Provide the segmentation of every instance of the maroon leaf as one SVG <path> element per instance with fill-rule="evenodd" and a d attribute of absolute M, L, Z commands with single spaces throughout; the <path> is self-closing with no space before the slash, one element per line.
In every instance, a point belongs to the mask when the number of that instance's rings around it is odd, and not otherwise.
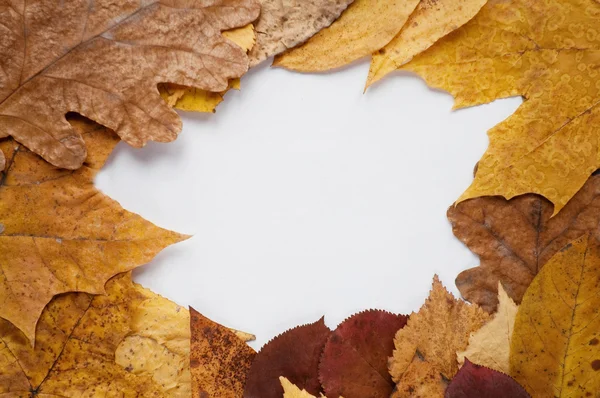
<path fill-rule="evenodd" d="M 314 323 L 294 328 L 276 337 L 263 347 L 256 357 L 249 371 L 243 397 L 248 398 L 281 398 L 283 394 L 283 389 L 279 380 L 279 376 L 284 376 L 301 389 L 305 389 L 313 395 L 319 395 L 321 388 L 318 376 L 318 370 L 319 362 L 324 346 L 332 331 L 324 324 L 324 317 Z"/>
<path fill-rule="evenodd" d="M 394 347 L 393 339 L 397 331 L 405 326 L 408 318 L 403 315 L 397 315 L 378 310 L 369 310 L 352 316 L 339 325 L 328 340 L 324 350 L 319 369 L 319 376 L 327 397 L 362 398 L 385 398 L 389 397 L 395 385 L 392 380 L 388 370 L 388 358 L 392 355 Z"/>
<path fill-rule="evenodd" d="M 521 385 L 508 375 L 482 366 L 471 363 L 467 358 L 463 366 L 452 380 L 445 392 L 445 398 L 530 398 L 530 396 Z"/>

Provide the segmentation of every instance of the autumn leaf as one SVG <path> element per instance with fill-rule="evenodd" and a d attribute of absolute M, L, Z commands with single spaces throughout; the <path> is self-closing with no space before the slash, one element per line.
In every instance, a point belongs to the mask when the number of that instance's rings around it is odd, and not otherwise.
<path fill-rule="evenodd" d="M 600 304 L 598 289 L 600 282 L 600 243 L 595 233 L 591 233 L 574 241 L 552 257 L 532 282 L 524 297 L 516 317 L 510 355 L 510 363 L 511 375 L 526 388 L 532 397 L 595 397 L 600 389 L 600 344 L 600 320 L 598 316 Z"/>
<path fill-rule="evenodd" d="M 342 322 L 330 336 L 325 346 L 319 368 L 319 377 L 326 395 L 336 397 L 341 395 L 348 398 L 386 397 L 390 395 L 395 385 L 392 380 L 387 367 L 388 359 L 392 354 L 394 347 L 394 337 L 397 331 L 406 325 L 407 317 L 378 310 L 370 310 L 356 314 Z"/>
<path fill-rule="evenodd" d="M 472 106 L 511 96 L 522 95 L 526 100 L 513 115 L 489 131 L 490 146 L 479 163 L 479 170 L 473 183 L 458 201 L 481 196 L 500 195 L 508 199 L 526 193 L 536 193 L 544 196 L 554 204 L 554 214 L 558 213 L 584 184 L 592 172 L 600 166 L 597 140 L 600 123 L 600 36 L 597 32 L 600 21 L 600 3 L 593 0 L 497 0 L 489 2 L 473 20 L 439 41 L 429 49 L 401 68 L 418 73 L 432 86 L 448 91 L 456 98 L 455 107 Z"/>
<path fill-rule="evenodd" d="M 94 2 L 91 8 L 86 1 L 66 0 L 61 8 L 49 0 L 42 0 L 34 3 L 0 0 L 0 24 L 3 30 L 0 51 L 5 59 L 1 64 L 3 72 L 0 82 L 0 137 L 12 136 L 18 141 L 56 166 L 72 169 L 79 168 L 86 157 L 85 143 L 79 133 L 71 127 L 64 117 L 67 112 L 76 112 L 112 129 L 129 144 L 140 147 L 150 140 L 164 142 L 174 140 L 181 129 L 181 119 L 162 100 L 156 87 L 158 83 L 168 82 L 215 92 L 227 89 L 229 80 L 241 76 L 248 69 L 248 60 L 243 50 L 222 36 L 220 32 L 248 24 L 258 17 L 260 10 L 259 4 L 253 0 L 218 0 L 210 2 L 191 2 L 184 0 L 159 0 L 147 2 Z"/>
<path fill-rule="evenodd" d="M 8 322 L 0 320 L 0 394 L 17 397 L 34 396 L 46 397 L 55 396 L 65 397 L 102 396 L 186 397 L 191 394 L 189 368 L 189 316 L 186 310 L 151 292 L 132 283 L 128 273 L 117 276 L 106 284 L 107 295 L 92 296 L 84 293 L 70 293 L 56 297 L 45 309 L 38 325 L 34 350 L 25 335 Z"/>
<path fill-rule="evenodd" d="M 283 390 L 279 380 L 280 375 L 286 378 L 292 383 L 311 394 L 316 395 L 320 393 L 321 387 L 318 377 L 318 366 L 324 346 L 331 333 L 330 329 L 325 326 L 324 319 L 322 318 L 317 322 L 291 329 L 276 337 L 264 346 L 259 352 L 253 362 L 247 377 L 243 398 L 281 398 Z"/>
<path fill-rule="evenodd" d="M 509 360 L 510 348 L 516 314 L 518 307 L 508 296 L 499 283 L 498 292 L 498 299 L 499 303 L 497 311 L 489 322 L 485 324 L 478 330 L 470 335 L 467 349 L 457 353 L 458 364 L 462 366 L 466 358 L 482 366 L 507 374 L 509 373 Z"/>
<path fill-rule="evenodd" d="M 289 381 L 286 377 L 279 377 L 284 393 L 282 398 L 318 398 L 313 395 L 308 393 L 306 390 L 302 390 Z M 321 394 L 320 397 L 323 398 L 327 398 Z"/>
<path fill-rule="evenodd" d="M 240 89 L 240 79 L 235 79 L 230 81 L 228 87 L 225 91 L 217 92 L 213 92 L 192 87 L 187 87 L 171 83 L 159 84 L 158 87 L 161 97 L 166 101 L 168 105 L 177 109 L 186 111 L 212 113 L 216 112 L 216 108 L 224 99 L 225 93 L 230 89 Z M 255 38 L 254 28 L 252 24 L 249 24 L 244 27 L 223 32 L 223 36 L 239 46 L 247 52 L 254 46 Z"/>
<path fill-rule="evenodd" d="M 488 0 L 421 0 L 398 35 L 391 40 L 387 45 L 373 55 L 366 87 L 371 85 L 398 68 L 434 44 L 438 40 L 471 20 Z"/>
<path fill-rule="evenodd" d="M 503 285 L 507 293 L 515 302 L 520 303 L 525 291 L 535 276 L 546 262 L 566 244 L 590 231 L 596 230 L 600 224 L 600 176 L 593 175 L 558 215 L 551 218 L 553 212 L 551 203 L 538 195 L 529 194 L 508 200 L 498 197 L 488 197 L 472 199 L 451 207 L 448 211 L 448 217 L 452 224 L 454 234 L 470 248 L 480 259 L 480 266 L 461 272 L 456 279 L 456 285 L 465 299 L 481 306 L 488 312 L 495 311 L 497 304 L 497 288 L 499 281 Z"/>
<path fill-rule="evenodd" d="M 445 398 L 479 398 L 483 397 L 488 398 L 531 398 L 525 389 L 509 376 L 505 374 L 483 366 L 474 364 L 467 359 L 464 365 L 452 380 L 445 392 Z"/>
<path fill-rule="evenodd" d="M 275 58 L 273 65 L 303 72 L 314 72 L 325 71 L 346 65 L 356 60 L 370 55 L 390 42 L 398 33 L 420 0 L 408 0 L 399 2 L 395 0 L 355 0 L 335 22 L 315 35 L 304 44 L 280 55 Z"/>
<path fill-rule="evenodd" d="M 258 36 L 256 45 L 250 53 L 250 66 L 254 66 L 269 58 L 304 42 L 322 29 L 331 25 L 354 0 L 314 0 L 298 2 L 284 2 L 277 0 L 259 0 L 261 4 L 261 14 L 256 24 Z"/>
<path fill-rule="evenodd" d="M 44 307 L 57 294 L 73 291 L 102 294 L 107 280 L 118 273 L 130 270 L 148 262 L 162 249 L 188 237 L 156 227 L 136 214 L 126 211 L 94 187 L 94 178 L 119 140 L 111 131 L 80 119 L 72 119 L 74 131 L 83 136 L 89 150 L 85 166 L 75 171 L 58 169 L 10 139 L 0 142 L 0 150 L 10 155 L 5 172 L 0 181 L 0 262 L 2 266 L 0 277 L 0 317 L 12 322 L 33 342 L 36 323 Z"/>
<path fill-rule="evenodd" d="M 242 396 L 247 375 L 256 352 L 250 347 L 231 330 L 210 320 L 190 307 L 191 318 L 190 327 L 192 332 L 191 343 L 190 363 L 192 378 L 192 397 L 205 398 L 237 398 Z"/>
<path fill-rule="evenodd" d="M 406 397 L 442 397 L 448 381 L 459 371 L 455 352 L 466 349 L 470 333 L 478 329 L 489 320 L 489 315 L 480 308 L 457 299 L 445 289 L 436 276 L 429 296 L 419 311 L 410 315 L 406 326 L 397 332 L 394 340 L 395 350 L 389 362 L 390 373 L 397 386 L 391 397 L 395 398 Z"/>

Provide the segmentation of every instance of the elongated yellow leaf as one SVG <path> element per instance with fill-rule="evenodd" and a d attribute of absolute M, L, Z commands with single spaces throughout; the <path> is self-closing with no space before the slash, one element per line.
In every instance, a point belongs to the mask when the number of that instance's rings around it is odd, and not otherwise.
<path fill-rule="evenodd" d="M 600 299 L 599 291 L 600 281 L 600 243 L 594 233 L 578 239 L 570 244 L 550 259 L 533 281 L 523 299 L 516 317 L 510 355 L 510 374 L 527 389 L 533 398 L 560 397 L 597 397 L 600 390 Z"/>
<path fill-rule="evenodd" d="M 303 72 L 315 72 L 324 71 L 343 66 L 363 57 L 369 56 L 390 42 L 398 33 L 410 15 L 417 5 L 419 0 L 355 0 L 333 24 L 327 28 L 322 30 L 304 44 L 276 57 L 273 65 Z"/>

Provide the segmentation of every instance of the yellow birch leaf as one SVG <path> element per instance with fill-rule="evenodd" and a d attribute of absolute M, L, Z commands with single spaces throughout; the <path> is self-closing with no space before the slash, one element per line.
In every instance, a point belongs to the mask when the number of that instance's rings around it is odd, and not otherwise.
<path fill-rule="evenodd" d="M 10 156 L 0 182 L 0 262 L 2 269 L 0 276 L 0 317 L 12 322 L 33 342 L 37 320 L 45 307 L 55 295 L 72 291 L 103 294 L 106 281 L 116 274 L 130 270 L 148 262 L 163 248 L 187 238 L 186 236 L 159 228 L 138 215 L 125 211 L 118 203 L 103 194 L 94 187 L 94 178 L 119 140 L 112 131 L 81 119 L 71 119 L 74 130 L 83 137 L 88 149 L 85 166 L 74 171 L 56 168 L 11 139 L 0 141 L 0 149 Z"/>
<path fill-rule="evenodd" d="M 318 398 L 304 390 L 302 390 L 292 383 L 285 377 L 282 376 L 279 378 L 284 391 L 283 398 Z M 319 398 L 326 398 L 322 393 Z M 339 397 L 342 398 L 344 397 Z"/>
<path fill-rule="evenodd" d="M 393 0 L 355 0 L 331 26 L 322 30 L 302 45 L 278 55 L 272 65 L 303 72 L 316 72 L 325 71 L 346 65 L 356 60 L 370 55 L 390 42 L 398 33 L 420 0 L 399 1 Z"/>
<path fill-rule="evenodd" d="M 455 107 L 472 106 L 511 96 L 521 95 L 526 99 L 514 114 L 488 132 L 490 144 L 479 164 L 475 180 L 458 201 L 481 196 L 501 195 L 507 199 L 527 193 L 536 193 L 544 196 L 554 204 L 554 214 L 558 213 L 584 184 L 594 170 L 600 168 L 600 155 L 598 147 L 600 119 L 600 2 L 592 0 L 508 0 L 488 2 L 471 22 L 441 39 L 433 46 L 403 66 L 402 70 L 414 71 L 425 79 L 429 85 L 449 91 L 455 98 Z"/>
<path fill-rule="evenodd" d="M 471 20 L 488 0 L 421 0 L 400 32 L 391 42 L 374 54 L 372 59 L 367 82 L 367 87 L 376 82 L 434 44 L 438 40 Z"/>
<path fill-rule="evenodd" d="M 209 113 L 214 113 L 218 105 L 223 101 L 225 93 L 230 89 L 240 89 L 240 78 L 230 80 L 228 89 L 220 92 L 213 92 L 192 87 L 188 87 L 175 84 L 159 84 L 159 90 L 160 94 L 170 107 L 185 111 Z M 254 46 L 256 39 L 254 28 L 251 23 L 243 27 L 223 32 L 223 36 L 235 43 L 247 52 Z"/>
<path fill-rule="evenodd" d="M 498 285 L 498 308 L 492 319 L 469 337 L 469 344 L 466 350 L 457 352 L 457 357 L 459 365 L 463 365 L 465 358 L 478 365 L 482 365 L 509 375 L 509 361 L 510 347 L 513 331 L 515 319 L 518 307 L 514 302 L 507 294 L 500 283 Z"/>
<path fill-rule="evenodd" d="M 510 358 L 510 375 L 526 388 L 533 398 L 552 397 L 597 397 L 600 390 L 600 297 L 597 290 L 600 285 L 600 242 L 593 232 L 570 243 L 547 262 L 535 278 L 527 290 L 517 313 L 511 347 Z"/>
<path fill-rule="evenodd" d="M 478 306 L 469 304 L 462 300 L 454 298 L 452 294 L 447 291 L 436 276 L 429 296 L 419 311 L 410 315 L 407 325 L 397 332 L 394 340 L 395 350 L 389 362 L 390 373 L 397 387 L 392 394 L 392 398 L 409 397 L 431 397 L 442 396 L 448 381 L 458 372 L 458 364 L 455 352 L 466 349 L 470 333 L 478 329 L 489 320 L 489 315 Z"/>
<path fill-rule="evenodd" d="M 191 396 L 189 372 L 189 324 L 183 321 L 187 311 L 133 283 L 129 272 L 115 277 L 106 284 L 106 295 L 93 296 L 85 293 L 70 293 L 56 297 L 45 309 L 38 324 L 35 348 L 31 346 L 25 335 L 8 322 L 0 320 L 0 396 L 13 397 L 54 397 L 71 398 L 87 396 L 92 397 L 165 397 L 182 398 Z"/>

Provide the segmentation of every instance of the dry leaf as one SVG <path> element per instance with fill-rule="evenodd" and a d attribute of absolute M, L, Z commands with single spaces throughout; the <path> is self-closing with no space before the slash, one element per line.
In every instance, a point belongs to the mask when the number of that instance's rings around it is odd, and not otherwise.
<path fill-rule="evenodd" d="M 192 333 L 190 360 L 192 379 L 192 398 L 237 398 L 242 396 L 247 375 L 256 352 L 234 333 L 229 329 L 210 320 L 190 307 L 191 318 L 190 325 Z"/>
<path fill-rule="evenodd" d="M 390 43 L 374 54 L 372 59 L 367 82 L 367 87 L 376 82 L 434 44 L 439 39 L 471 20 L 488 0 L 421 0 L 400 32 Z"/>
<path fill-rule="evenodd" d="M 390 42 L 398 33 L 420 0 L 397 1 L 393 0 L 355 0 L 340 17 L 329 27 L 322 30 L 302 45 L 276 57 L 273 65 L 303 72 L 314 72 L 325 71 L 346 65 L 356 60 L 370 55 Z"/>
<path fill-rule="evenodd" d="M 462 202 L 448 210 L 448 217 L 452 223 L 454 234 L 479 256 L 481 261 L 480 266 L 461 272 L 456 279 L 456 284 L 464 298 L 481 306 L 487 311 L 494 312 L 497 304 L 497 286 L 500 281 L 507 293 L 515 302 L 520 303 L 524 293 L 534 277 L 545 263 L 559 250 L 569 242 L 600 226 L 600 176 L 592 176 L 583 187 L 562 210 L 559 214 L 551 218 L 553 212 L 551 203 L 537 195 L 530 194 L 514 198 L 509 201 L 499 197 L 483 197 Z"/>
<path fill-rule="evenodd" d="M 513 378 L 503 373 L 472 363 L 467 358 L 464 365 L 459 371 L 455 377 L 453 378 L 445 392 L 444 398 L 530 398 L 529 395 L 522 386 L 517 383 Z"/>
<path fill-rule="evenodd" d="M 319 360 L 325 344 L 331 333 L 330 329 L 325 326 L 324 317 L 314 323 L 293 328 L 276 337 L 264 346 L 257 355 L 248 374 L 243 398 L 280 398 L 284 392 L 278 377 L 283 376 L 299 387 L 314 395 L 320 394 L 321 388 L 318 375 Z"/>
<path fill-rule="evenodd" d="M 248 24 L 258 17 L 260 8 L 254 0 L 219 0 L 208 2 L 190 2 L 186 0 L 160 0 L 140 2 L 108 1 L 90 3 L 78 0 L 66 0 L 59 8 L 52 0 L 41 0 L 34 3 L 0 0 L 0 25 L 4 29 L 0 49 L 6 60 L 0 64 L 4 72 L 0 80 L 0 137 L 11 136 L 54 165 L 71 169 L 79 168 L 86 157 L 85 144 L 81 137 L 67 122 L 64 117 L 67 112 L 76 112 L 112 129 L 129 144 L 140 147 L 150 140 L 164 142 L 174 140 L 181 129 L 181 119 L 161 99 L 156 87 L 158 83 L 167 82 L 218 92 L 227 89 L 229 80 L 240 76 L 247 71 L 248 60 L 243 50 L 222 36 L 220 32 Z"/>
<path fill-rule="evenodd" d="M 479 163 L 479 170 L 473 183 L 458 200 L 490 195 L 501 195 L 508 199 L 526 193 L 539 193 L 554 203 L 554 214 L 558 213 L 583 185 L 593 171 L 600 167 L 600 159 L 597 142 L 600 123 L 600 37 L 597 30 L 600 23 L 600 2 L 592 0 L 494 0 L 489 2 L 473 20 L 439 41 L 432 47 L 401 68 L 422 75 L 429 85 L 449 91 L 456 99 L 456 108 L 486 103 L 498 98 L 522 95 L 526 100 L 513 115 L 489 131 L 490 146 Z"/>
<path fill-rule="evenodd" d="M 8 322 L 0 320 L 0 395 L 9 397 L 42 396 L 46 397 L 57 396 L 63 397 L 102 396 L 186 397 L 191 394 L 189 379 L 189 325 L 182 321 L 187 311 L 176 311 L 178 307 L 166 300 L 132 283 L 130 274 L 122 274 L 109 281 L 106 286 L 107 295 L 93 296 L 83 293 L 71 293 L 59 296 L 48 305 L 38 323 L 35 350 L 21 332 Z"/>
<path fill-rule="evenodd" d="M 600 298 L 597 288 L 600 284 L 600 242 L 595 234 L 591 233 L 576 240 L 555 255 L 542 269 L 533 281 L 526 293 L 516 316 L 510 356 L 511 375 L 526 388 L 533 398 L 542 397 L 596 397 L 600 388 L 600 316 L 599 318 Z"/>
<path fill-rule="evenodd" d="M 309 393 L 305 390 L 301 390 L 287 379 L 287 378 L 283 377 L 279 377 L 282 387 L 284 391 L 283 398 L 318 398 L 313 395 Z M 322 394 L 319 396 L 322 398 L 327 398 Z M 339 397 L 342 398 L 344 397 Z"/>
<path fill-rule="evenodd" d="M 260 17 L 256 23 L 258 37 L 256 45 L 250 53 L 250 67 L 254 66 L 272 56 L 303 43 L 322 29 L 331 25 L 354 0 L 315 0 L 293 1 L 269 0 L 259 0 L 262 7 Z"/>
<path fill-rule="evenodd" d="M 388 372 L 387 362 L 394 349 L 394 337 L 397 331 L 406 325 L 407 317 L 403 315 L 397 315 L 379 310 L 369 310 L 354 315 L 342 322 L 330 336 L 324 348 L 319 367 L 319 378 L 326 395 L 336 397 L 342 395 L 347 398 L 388 397 L 394 388 L 394 384 Z"/>
<path fill-rule="evenodd" d="M 469 337 L 469 345 L 465 351 L 457 352 L 458 363 L 462 366 L 466 358 L 479 365 L 507 374 L 509 373 L 509 361 L 510 345 L 518 306 L 508 296 L 500 283 L 498 289 L 498 299 L 499 303 L 497 312 L 493 315 L 492 319 Z"/>
<path fill-rule="evenodd" d="M 429 296 L 418 313 L 411 314 L 406 326 L 397 332 L 394 340 L 395 350 L 393 355 L 390 359 L 389 366 L 390 374 L 398 386 L 391 397 L 428 397 L 443 396 L 446 385 L 446 380 L 450 380 L 458 370 L 458 365 L 455 352 L 466 349 L 470 333 L 478 329 L 489 320 L 489 315 L 478 307 L 456 299 L 443 286 L 436 276 Z"/>
<path fill-rule="evenodd" d="M 36 323 L 43 309 L 53 296 L 64 292 L 77 291 L 97 294 L 104 293 L 104 284 L 115 274 L 129 270 L 148 262 L 163 248 L 186 238 L 182 235 L 159 228 L 135 214 L 125 211 L 119 204 L 103 194 L 94 187 L 94 179 L 118 140 L 113 132 L 77 118 L 74 122 L 74 131 L 83 136 L 89 150 L 85 166 L 75 171 L 57 169 L 10 139 L 0 142 L 0 147 L 6 154 L 11 153 L 6 172 L 0 181 L 0 260 L 3 268 L 0 277 L 0 317 L 8 320 L 21 329 L 33 343 Z"/>
<path fill-rule="evenodd" d="M 175 84 L 159 84 L 158 88 L 162 98 L 166 101 L 169 106 L 186 111 L 212 113 L 216 112 L 216 108 L 224 99 L 225 93 L 230 89 L 240 89 L 240 79 L 235 79 L 230 81 L 228 88 L 224 91 L 218 92 L 213 92 L 192 87 L 187 87 Z M 254 28 L 252 24 L 249 24 L 244 27 L 223 32 L 223 36 L 235 43 L 247 52 L 254 46 L 255 38 Z"/>

